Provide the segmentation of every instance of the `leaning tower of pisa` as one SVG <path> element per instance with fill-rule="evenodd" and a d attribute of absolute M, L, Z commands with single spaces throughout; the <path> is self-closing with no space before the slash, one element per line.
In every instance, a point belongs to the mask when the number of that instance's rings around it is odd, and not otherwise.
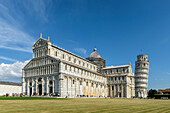
<path fill-rule="evenodd" d="M 148 80 L 149 66 L 148 55 L 144 55 L 142 54 L 137 56 L 137 61 L 135 63 L 135 93 L 136 97 L 139 97 L 146 98 L 147 96 Z"/>

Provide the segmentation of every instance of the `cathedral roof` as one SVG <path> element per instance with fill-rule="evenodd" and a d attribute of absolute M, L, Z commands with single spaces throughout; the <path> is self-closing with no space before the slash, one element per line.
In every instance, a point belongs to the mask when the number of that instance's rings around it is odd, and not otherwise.
<path fill-rule="evenodd" d="M 92 55 L 89 56 L 89 58 L 102 58 L 98 52 L 97 54 L 97 50 L 98 49 L 94 48 L 94 52 L 90 54 Z"/>

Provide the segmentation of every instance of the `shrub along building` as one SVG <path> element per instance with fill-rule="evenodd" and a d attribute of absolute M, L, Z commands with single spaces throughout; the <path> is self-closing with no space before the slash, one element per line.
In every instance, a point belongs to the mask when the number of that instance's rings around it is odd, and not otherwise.
<path fill-rule="evenodd" d="M 30 61 L 23 69 L 23 77 L 22 88 L 23 94 L 28 95 L 34 95 L 36 94 L 41 96 L 46 95 L 51 95 L 49 94 L 55 95 L 61 97 L 79 97 L 83 96 L 90 97 L 109 97 L 130 98 L 135 95 L 135 82 L 134 77 L 132 73 L 132 69 L 131 64 L 127 65 L 105 67 L 105 60 L 101 57 L 99 53 L 97 53 L 97 49 L 95 48 L 93 53 L 89 57 L 85 59 L 81 57 L 63 49 L 51 44 L 51 41 L 43 38 L 41 33 L 40 37 L 36 43 L 32 46 L 33 52 L 33 57 Z"/>

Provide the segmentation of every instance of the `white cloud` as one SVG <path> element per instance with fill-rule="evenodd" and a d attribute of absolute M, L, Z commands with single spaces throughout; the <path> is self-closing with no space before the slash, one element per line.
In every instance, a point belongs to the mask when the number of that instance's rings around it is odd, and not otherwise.
<path fill-rule="evenodd" d="M 26 52 L 31 52 L 31 46 L 32 46 L 34 41 L 33 37 L 32 37 L 26 33 L 10 25 L 4 21 L 0 18 L 0 48 L 2 48 L 14 50 Z"/>
<path fill-rule="evenodd" d="M 0 48 L 14 50 L 25 52 L 32 52 L 31 49 L 31 47 L 35 41 L 35 39 L 26 32 L 25 32 L 23 27 L 25 20 L 25 11 L 27 15 L 28 16 L 33 17 L 39 21 L 46 22 L 48 21 L 48 16 L 46 11 L 47 9 L 47 5 L 51 3 L 50 1 L 45 2 L 41 0 L 26 0 L 22 1 L 9 1 L 5 2 L 1 1 L 0 4 Z M 17 3 L 19 6 L 20 7 L 16 6 Z M 22 11 L 21 9 L 22 7 Z"/>
<path fill-rule="evenodd" d="M 79 45 L 79 43 L 73 40 L 67 40 L 68 42 L 74 44 Z"/>
<path fill-rule="evenodd" d="M 0 48 L 8 49 L 13 50 L 19 51 L 32 53 L 32 50 L 30 49 L 21 48 L 17 47 L 9 47 L 0 45 Z"/>
<path fill-rule="evenodd" d="M 87 56 L 86 52 L 87 54 L 87 50 L 83 48 L 75 48 L 72 50 L 84 56 L 85 58 Z"/>
<path fill-rule="evenodd" d="M 28 60 L 24 61 L 26 62 L 20 62 L 18 61 L 12 64 L 8 64 L 2 63 L 0 65 L 0 80 L 16 81 L 20 82 L 21 81 L 22 73 L 22 68 L 30 61 Z"/>
<path fill-rule="evenodd" d="M 21 3 L 29 14 L 34 16 L 34 18 L 35 16 L 37 20 L 44 22 L 48 22 L 48 15 L 47 10 L 50 6 L 52 4 L 51 1 L 47 1 L 47 0 L 45 2 L 42 0 L 26 0 L 22 1 L 19 1 L 19 3 Z M 32 8 L 31 10 L 29 9 Z"/>
<path fill-rule="evenodd" d="M 170 75 L 170 72 L 167 72 L 168 75 Z"/>
<path fill-rule="evenodd" d="M 17 62 L 17 60 L 10 58 L 2 56 L 0 56 L 0 59 L 11 61 Z"/>

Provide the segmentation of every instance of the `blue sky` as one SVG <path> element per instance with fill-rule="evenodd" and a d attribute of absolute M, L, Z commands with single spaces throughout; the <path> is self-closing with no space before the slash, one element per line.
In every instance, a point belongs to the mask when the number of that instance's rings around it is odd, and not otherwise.
<path fill-rule="evenodd" d="M 34 42 L 39 39 L 39 34 L 42 33 L 44 38 L 50 37 L 52 43 L 85 58 L 89 56 L 95 46 L 97 47 L 99 53 L 106 61 L 106 66 L 117 65 L 122 65 L 131 63 L 134 71 L 135 63 L 137 55 L 139 55 L 142 48 L 144 54 L 148 54 L 150 63 L 149 82 L 149 89 L 170 88 L 170 45 L 170 13 L 169 0 L 106 0 L 42 0 L 1 0 L 0 3 L 0 80 L 13 81 L 21 82 L 21 69 L 32 57 L 31 49 Z"/>

